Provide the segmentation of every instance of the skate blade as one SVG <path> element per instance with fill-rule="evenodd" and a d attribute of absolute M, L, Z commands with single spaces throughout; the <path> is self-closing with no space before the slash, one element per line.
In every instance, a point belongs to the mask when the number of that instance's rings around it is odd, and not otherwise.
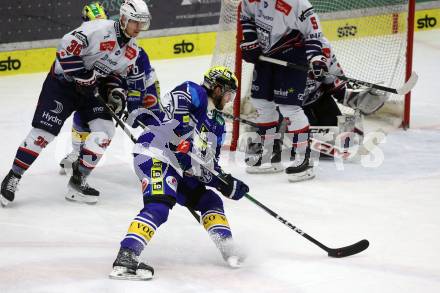
<path fill-rule="evenodd" d="M 2 207 L 6 207 L 9 203 L 11 203 L 10 201 L 5 198 L 0 194 L 0 203 Z"/>
<path fill-rule="evenodd" d="M 140 269 L 136 270 L 136 273 L 131 273 L 127 271 L 127 268 L 123 267 L 114 267 L 112 271 L 109 275 L 109 279 L 123 280 L 144 281 L 149 280 L 153 278 L 153 274 L 151 271 L 147 270 L 142 270 Z"/>
<path fill-rule="evenodd" d="M 98 201 L 98 197 L 96 196 L 92 196 L 84 195 L 77 191 L 73 189 L 70 189 L 68 193 L 65 197 L 66 200 L 69 201 L 73 202 L 84 203 L 92 205 L 97 203 Z"/>
<path fill-rule="evenodd" d="M 287 174 L 288 176 L 288 181 L 292 183 L 297 182 L 306 181 L 315 178 L 315 174 L 314 174 L 312 169 L 310 169 L 303 172 L 294 174 Z"/>
<path fill-rule="evenodd" d="M 246 172 L 249 174 L 263 174 L 278 173 L 283 171 L 284 169 L 282 165 L 280 164 L 271 164 L 266 165 L 262 165 L 257 167 L 255 166 L 250 166 L 246 167 Z"/>

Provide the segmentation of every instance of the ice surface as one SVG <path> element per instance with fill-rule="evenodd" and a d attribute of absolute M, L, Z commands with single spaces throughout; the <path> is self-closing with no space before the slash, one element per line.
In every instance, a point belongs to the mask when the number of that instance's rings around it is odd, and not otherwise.
<path fill-rule="evenodd" d="M 380 146 L 385 161 L 377 167 L 367 167 L 357 164 L 337 164 L 333 162 L 320 162 L 315 180 L 290 185 L 283 174 L 257 176 L 246 174 L 238 153 L 235 160 L 229 152 L 224 153 L 222 159 L 225 168 L 249 184 L 253 196 L 293 223 L 330 247 L 346 246 L 366 237 L 372 244 L 364 253 L 344 259 L 331 259 L 319 248 L 287 228 L 246 199 L 236 202 L 224 198 L 226 212 L 236 240 L 247 252 L 247 260 L 242 268 L 235 270 L 228 267 L 203 229 L 184 208 L 177 206 L 173 209 L 168 222 L 161 227 L 143 256 L 155 269 L 155 279 L 147 282 L 116 281 L 108 279 L 111 266 L 130 221 L 142 206 L 140 186 L 132 169 L 130 157 L 131 143 L 119 129 L 100 167 L 91 175 L 90 184 L 101 191 L 101 200 L 96 206 L 80 205 L 65 201 L 67 178 L 58 174 L 58 162 L 69 149 L 70 121 L 65 125 L 61 134 L 44 152 L 24 177 L 14 203 L 0 212 L 0 292 L 252 292 L 388 292 L 440 292 L 440 96 L 440 30 L 415 34 L 414 70 L 421 76 L 413 92 L 411 130 L 397 130 L 387 135 L 385 143 Z M 0 171 L 1 177 L 7 174 L 17 147 L 29 130 L 34 109 L 45 73 L 0 78 L 0 124 L 1 150 Z M 154 62 L 164 92 L 185 79 L 199 81 L 210 62 L 210 56 Z"/>

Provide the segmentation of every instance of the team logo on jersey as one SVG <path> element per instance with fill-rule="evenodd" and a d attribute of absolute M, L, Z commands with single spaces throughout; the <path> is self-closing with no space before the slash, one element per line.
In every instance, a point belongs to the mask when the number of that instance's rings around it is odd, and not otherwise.
<path fill-rule="evenodd" d="M 102 42 L 100 44 L 100 51 L 112 51 L 114 48 L 116 44 L 116 41 L 112 40 L 104 42 Z"/>
<path fill-rule="evenodd" d="M 143 98 L 142 103 L 143 107 L 146 108 L 150 108 L 156 105 L 158 101 L 156 97 L 155 96 L 151 94 L 148 94 Z"/>
<path fill-rule="evenodd" d="M 277 0 L 275 5 L 275 9 L 281 12 L 287 16 L 289 15 L 292 9 L 292 6 L 291 6 L 287 3 L 282 0 Z"/>
<path fill-rule="evenodd" d="M 176 192 L 177 190 L 177 179 L 173 176 L 169 176 L 166 178 L 166 182 L 169 187 L 174 191 Z"/>
<path fill-rule="evenodd" d="M 52 110 L 49 111 L 53 113 L 56 114 L 60 114 L 63 110 L 63 104 L 60 102 L 56 100 L 53 101 L 56 103 L 56 108 Z"/>
<path fill-rule="evenodd" d="M 141 182 L 142 192 L 143 194 L 147 188 L 149 184 L 149 182 L 148 178 L 143 178 Z"/>
<path fill-rule="evenodd" d="M 131 60 L 136 57 L 137 53 L 137 50 L 129 46 L 127 46 L 125 54 L 125 58 L 126 57 Z"/>

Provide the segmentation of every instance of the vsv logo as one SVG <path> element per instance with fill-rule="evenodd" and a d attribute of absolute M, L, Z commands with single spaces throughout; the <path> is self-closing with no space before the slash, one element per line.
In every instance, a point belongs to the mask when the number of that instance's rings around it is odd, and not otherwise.
<path fill-rule="evenodd" d="M 184 40 L 180 43 L 175 44 L 173 48 L 174 48 L 174 54 L 189 53 L 193 52 L 195 47 L 193 43 L 191 42 L 187 42 L 187 44 Z"/>
<path fill-rule="evenodd" d="M 1 60 L 0 63 L 0 71 L 9 71 L 16 70 L 20 69 L 21 65 L 21 64 L 20 60 L 16 59 L 12 59 L 9 55 L 7 60 Z"/>
<path fill-rule="evenodd" d="M 437 19 L 434 17 L 430 17 L 426 14 L 424 18 L 419 18 L 417 21 L 417 27 L 418 29 L 429 28 L 435 27 L 437 23 Z"/>

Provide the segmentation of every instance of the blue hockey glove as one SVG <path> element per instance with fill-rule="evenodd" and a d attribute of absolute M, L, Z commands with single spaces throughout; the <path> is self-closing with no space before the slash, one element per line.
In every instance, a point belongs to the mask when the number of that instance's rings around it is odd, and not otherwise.
<path fill-rule="evenodd" d="M 254 64 L 258 62 L 258 59 L 262 52 L 258 39 L 254 39 L 256 40 L 248 41 L 242 41 L 240 45 L 241 50 L 242 54 L 242 59 L 249 63 L 253 63 Z"/>
<path fill-rule="evenodd" d="M 310 63 L 311 70 L 316 81 L 322 81 L 325 77 L 328 72 L 327 59 L 322 55 L 318 55 L 311 58 Z"/>
<path fill-rule="evenodd" d="M 249 193 L 249 188 L 245 183 L 240 180 L 235 178 L 230 174 L 223 174 L 219 176 L 221 178 L 219 186 L 217 186 L 217 190 L 218 190 L 225 196 L 229 198 L 234 200 L 238 200 L 242 198 L 248 191 Z"/>

